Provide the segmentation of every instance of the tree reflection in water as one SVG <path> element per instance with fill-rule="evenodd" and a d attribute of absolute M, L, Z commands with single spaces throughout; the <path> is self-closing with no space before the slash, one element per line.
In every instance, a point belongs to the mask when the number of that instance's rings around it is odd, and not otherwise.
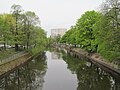
<path fill-rule="evenodd" d="M 77 75 L 78 83 L 78 85 L 77 90 L 120 90 L 120 83 L 115 80 L 117 79 L 115 79 L 107 73 L 101 69 L 89 62 L 88 63 L 84 57 L 84 61 L 82 57 L 81 59 L 77 58 L 74 57 L 69 54 L 65 54 L 64 52 L 63 56 L 63 60 L 68 64 L 68 67 L 67 68 L 73 73 Z"/>
<path fill-rule="evenodd" d="M 56 55 L 60 60 L 61 56 L 66 63 L 67 64 L 67 68 L 74 74 L 76 74 L 78 82 L 78 86 L 77 86 L 76 90 L 120 90 L 120 83 L 113 77 L 109 74 L 107 73 L 103 70 L 94 65 L 86 60 L 86 58 L 76 58 L 70 55 L 71 54 L 67 54 L 62 50 L 58 50 L 54 52 L 59 52 Z M 47 69 L 47 65 L 46 56 L 44 52 L 37 57 L 32 60 L 18 69 L 8 75 L 4 76 L 4 78 L 0 79 L 0 90 L 42 90 L 44 81 L 44 77 L 46 73 Z"/>
<path fill-rule="evenodd" d="M 0 90 L 37 90 L 35 89 L 39 88 L 39 90 L 42 90 L 43 85 L 44 81 L 44 77 L 46 73 L 47 67 L 46 57 L 44 52 L 37 57 L 32 60 L 25 65 L 16 70 L 8 75 L 4 76 L 1 80 L 0 78 Z"/>

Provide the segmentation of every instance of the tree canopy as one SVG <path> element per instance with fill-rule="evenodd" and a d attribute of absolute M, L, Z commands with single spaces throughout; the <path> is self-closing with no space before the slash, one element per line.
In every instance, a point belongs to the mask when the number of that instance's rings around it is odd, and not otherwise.
<path fill-rule="evenodd" d="M 4 44 L 4 47 L 5 49 L 7 44 L 13 46 L 15 46 L 15 50 L 17 51 L 22 47 L 27 49 L 38 46 L 42 45 L 45 46 L 46 42 L 46 33 L 40 26 L 40 21 L 39 17 L 35 14 L 35 12 L 30 11 L 26 11 L 26 12 L 21 8 L 23 7 L 19 5 L 15 5 L 15 4 L 11 6 L 11 13 L 9 14 L 0 14 L 0 44 Z"/>
<path fill-rule="evenodd" d="M 71 44 L 76 46 L 76 45 L 85 50 L 89 52 L 97 52 L 99 53 L 108 60 L 112 61 L 113 60 L 118 58 L 119 60 L 120 56 L 120 42 L 119 38 L 120 38 L 120 5 L 120 0 L 105 0 L 105 1 L 102 6 L 100 12 L 92 11 L 88 11 L 83 14 L 77 21 L 75 25 L 76 26 L 71 27 L 61 39 L 60 42 L 62 43 Z"/>

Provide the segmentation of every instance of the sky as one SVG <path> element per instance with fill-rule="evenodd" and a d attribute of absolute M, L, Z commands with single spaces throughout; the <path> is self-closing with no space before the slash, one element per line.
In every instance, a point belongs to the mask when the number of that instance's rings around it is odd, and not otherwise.
<path fill-rule="evenodd" d="M 98 11 L 99 7 L 102 3 L 103 0 L 1 0 L 0 5 L 0 13 L 9 13 L 10 11 L 11 6 L 14 4 L 16 4 L 21 5 L 24 11 L 34 11 L 39 17 L 41 22 L 41 26 L 47 33 L 49 37 L 51 30 L 51 29 L 58 28 L 66 28 L 68 29 L 76 23 L 77 19 L 79 19 L 82 14 L 87 11 L 94 10 Z"/>

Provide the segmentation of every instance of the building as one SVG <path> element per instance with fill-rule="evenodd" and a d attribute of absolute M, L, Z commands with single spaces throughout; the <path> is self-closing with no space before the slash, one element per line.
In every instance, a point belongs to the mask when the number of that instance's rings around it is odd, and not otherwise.
<path fill-rule="evenodd" d="M 53 37 L 53 38 L 59 35 L 62 36 L 64 35 L 67 30 L 66 28 L 58 28 L 54 29 L 51 29 L 51 37 Z"/>

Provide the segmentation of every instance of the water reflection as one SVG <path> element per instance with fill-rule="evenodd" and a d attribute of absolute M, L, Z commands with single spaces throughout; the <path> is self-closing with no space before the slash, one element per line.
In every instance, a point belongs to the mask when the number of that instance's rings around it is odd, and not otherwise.
<path fill-rule="evenodd" d="M 67 65 L 64 60 L 63 60 L 61 55 L 63 54 L 56 52 L 58 51 L 53 51 L 55 52 L 46 52 L 47 60 L 47 65 L 48 69 L 46 74 L 45 77 L 45 81 L 44 85 L 43 90 L 75 90 L 77 86 L 77 78 L 75 74 L 71 74 L 71 71 L 67 69 Z M 56 58 L 57 59 L 53 59 L 53 54 Z"/>
<path fill-rule="evenodd" d="M 22 67 L 21 67 L 17 70 L 16 70 L 8 75 L 1 79 L 0 80 L 0 90 L 37 90 L 35 89 L 39 88 L 39 90 L 42 90 L 43 85 L 44 81 L 44 77 L 46 73 L 47 65 L 45 53 L 40 54 L 37 58 L 36 58 L 31 61 Z"/>
<path fill-rule="evenodd" d="M 61 55 L 62 54 L 55 51 L 53 52 L 51 52 L 51 59 L 54 60 L 58 60 L 62 59 Z"/>
<path fill-rule="evenodd" d="M 9 74 L 0 79 L 0 90 L 120 90 L 120 83 L 113 77 L 108 73 L 89 62 L 88 61 L 87 59 L 82 57 L 80 58 L 71 56 L 69 53 L 66 53 L 67 51 L 64 52 L 64 50 L 58 49 L 57 50 L 50 52 L 47 51 L 46 53 L 44 52 L 37 57 L 32 60 L 23 66 Z"/>
<path fill-rule="evenodd" d="M 115 80 L 117 79 L 114 79 L 114 78 L 109 75 L 111 74 L 109 74 L 97 67 L 91 63 L 90 62 L 86 62 L 84 58 L 84 61 L 74 57 L 68 54 L 65 55 L 64 53 L 63 57 L 64 61 L 68 64 L 68 69 L 72 71 L 71 72 L 76 74 L 77 76 L 78 82 L 78 86 L 76 90 L 120 90 L 120 83 Z"/>

